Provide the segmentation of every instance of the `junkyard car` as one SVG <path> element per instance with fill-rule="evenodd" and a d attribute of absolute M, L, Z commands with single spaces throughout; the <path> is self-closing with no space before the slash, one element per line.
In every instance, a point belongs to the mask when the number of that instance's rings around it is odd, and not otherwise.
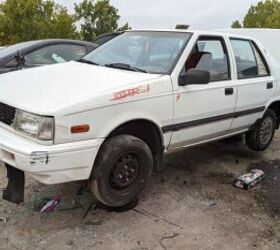
<path fill-rule="evenodd" d="M 245 134 L 246 142 L 250 149 L 263 152 L 271 143 L 275 131 L 279 126 L 280 108 L 279 67 L 265 48 L 256 40 L 238 35 L 229 35 L 216 32 L 184 31 L 132 31 L 126 32 L 98 48 L 78 62 L 72 62 L 0 75 L 0 159 L 5 162 L 8 170 L 9 184 L 5 194 L 6 199 L 18 202 L 22 200 L 24 173 L 45 184 L 53 184 L 81 180 L 89 180 L 90 188 L 97 200 L 106 205 L 116 207 L 129 203 L 136 199 L 148 183 L 153 170 L 162 171 L 162 162 L 164 153 L 191 146 L 240 134 Z"/>
<path fill-rule="evenodd" d="M 54 64 L 76 60 L 80 59 L 93 50 L 99 46 L 95 44 L 87 42 L 73 40 L 61 39 L 50 39 L 46 40 L 41 40 L 24 42 L 13 45 L 3 48 L 0 52 L 0 74 L 22 69 L 45 65 Z"/>

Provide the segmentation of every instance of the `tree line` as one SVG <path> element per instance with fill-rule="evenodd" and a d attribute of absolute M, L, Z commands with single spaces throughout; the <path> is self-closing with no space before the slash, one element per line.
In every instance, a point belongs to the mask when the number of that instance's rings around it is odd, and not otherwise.
<path fill-rule="evenodd" d="M 280 27 L 280 2 L 277 0 L 264 0 L 266 1 L 261 1 L 256 4 L 257 5 L 253 5 L 249 8 L 248 12 L 242 22 L 238 20 L 234 21 L 232 24 L 232 28 L 270 28 L 279 29 Z"/>
<path fill-rule="evenodd" d="M 101 34 L 118 30 L 125 30 L 130 29 L 128 22 L 123 26 L 119 26 L 120 15 L 119 10 L 112 5 L 109 0 L 84 0 L 78 4 L 74 4 L 74 14 L 70 14 L 68 10 L 65 6 L 58 4 L 53 0 L 4 0 L 0 5 L 0 46 L 14 44 L 19 42 L 39 39 L 52 38 L 83 39 L 81 40 L 92 41 Z M 232 24 L 232 28 L 280 28 L 280 4 L 279 0 L 264 0 L 250 7 L 243 21 L 235 20 Z"/>
<path fill-rule="evenodd" d="M 0 4 L 0 45 L 9 45 L 24 41 L 49 38 L 83 39 L 81 40 L 91 41 L 96 37 L 101 34 L 118 30 L 123 30 L 130 29 L 130 28 L 127 22 L 124 26 L 119 26 L 120 15 L 119 14 L 119 10 L 112 5 L 109 0 L 84 0 L 78 4 L 74 4 L 74 14 L 70 14 L 65 6 L 58 4 L 53 0 L 6 0 Z"/>

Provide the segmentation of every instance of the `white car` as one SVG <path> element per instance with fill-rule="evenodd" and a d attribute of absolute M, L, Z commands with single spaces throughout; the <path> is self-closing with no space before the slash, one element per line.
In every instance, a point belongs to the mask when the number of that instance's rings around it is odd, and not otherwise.
<path fill-rule="evenodd" d="M 154 170 L 161 171 L 163 154 L 182 148 L 240 134 L 246 134 L 246 142 L 250 149 L 263 152 L 271 143 L 275 131 L 279 126 L 280 108 L 279 65 L 262 45 L 256 40 L 238 35 L 228 35 L 223 33 L 175 30 L 177 31 L 128 31 L 92 52 L 80 61 L 17 72 L 0 76 L 0 159 L 5 162 L 8 170 L 9 185 L 4 194 L 5 199 L 15 202 L 23 201 L 24 173 L 45 184 L 53 184 L 81 180 L 89 180 L 91 190 L 97 200 L 108 206 L 119 207 L 134 201 L 144 189 Z"/>

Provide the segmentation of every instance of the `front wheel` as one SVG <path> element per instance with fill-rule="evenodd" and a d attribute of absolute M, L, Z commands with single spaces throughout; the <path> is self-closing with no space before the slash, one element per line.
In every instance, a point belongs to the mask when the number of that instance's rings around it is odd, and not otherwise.
<path fill-rule="evenodd" d="M 277 117 L 274 111 L 270 109 L 268 109 L 261 120 L 258 121 L 255 125 L 253 129 L 248 132 L 247 132 L 245 137 L 247 146 L 251 149 L 255 151 L 263 151 L 267 149 L 270 145 L 273 139 L 275 132 L 277 120 Z"/>
<path fill-rule="evenodd" d="M 151 150 L 145 142 L 133 136 L 127 135 L 119 135 L 121 136 L 116 136 L 107 140 L 101 148 L 95 163 L 90 181 L 90 188 L 96 199 L 105 205 L 112 207 L 120 207 L 128 204 L 136 200 L 139 194 L 143 191 L 149 180 L 152 174 L 153 164 L 153 158 Z"/>

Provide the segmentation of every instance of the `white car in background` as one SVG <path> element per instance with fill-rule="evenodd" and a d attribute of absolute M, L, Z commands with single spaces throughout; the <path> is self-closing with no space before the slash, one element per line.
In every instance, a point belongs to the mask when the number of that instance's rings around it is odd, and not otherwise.
<path fill-rule="evenodd" d="M 280 114 L 280 70 L 279 65 L 262 45 L 255 39 L 241 35 L 210 32 L 174 30 L 176 31 L 128 31 L 96 49 L 78 62 L 71 62 L 0 75 L 0 159 L 7 164 L 9 183 L 4 195 L 5 199 L 15 202 L 23 201 L 24 181 L 24 173 L 45 184 L 53 184 L 81 180 L 89 180 L 89 186 L 96 199 L 108 206 L 119 207 L 134 201 L 147 185 L 153 170 L 161 170 L 164 153 L 199 144 L 240 134 L 245 134 L 246 142 L 251 150 L 262 151 L 269 147 L 273 139 L 275 130 L 279 128 Z"/>

